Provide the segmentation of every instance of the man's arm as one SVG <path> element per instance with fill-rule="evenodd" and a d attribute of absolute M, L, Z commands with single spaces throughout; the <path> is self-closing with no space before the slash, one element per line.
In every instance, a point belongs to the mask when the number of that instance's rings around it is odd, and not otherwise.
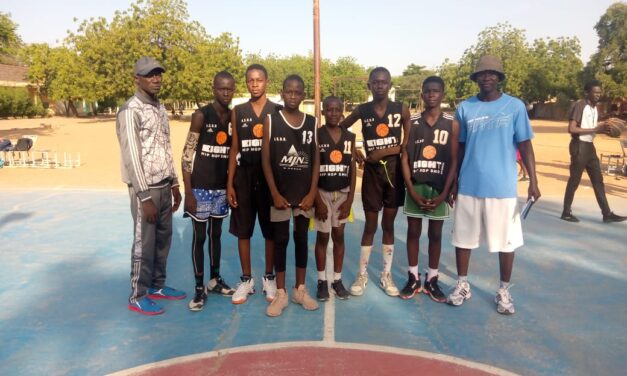
<path fill-rule="evenodd" d="M 232 138 L 231 147 L 229 153 L 228 167 L 227 188 L 227 199 L 231 207 L 236 208 L 238 205 L 237 200 L 237 196 L 234 187 L 234 179 L 235 173 L 237 166 L 237 155 L 239 151 L 239 142 L 237 130 L 237 116 L 234 108 L 231 112 L 231 120 Z"/>
<path fill-rule="evenodd" d="M 459 124 L 457 120 L 453 120 L 452 125 L 450 138 L 448 143 L 449 147 L 449 159 L 450 163 L 443 190 L 437 197 L 429 202 L 432 209 L 434 209 L 441 203 L 448 199 L 450 201 L 454 185 L 456 181 L 459 159 L 458 161 L 459 145 Z"/>
<path fill-rule="evenodd" d="M 345 119 L 340 122 L 339 126 L 346 129 L 350 128 L 356 121 L 360 119 L 361 115 L 360 113 L 359 106 L 357 106 Z"/>
<path fill-rule="evenodd" d="M 273 206 L 277 209 L 283 210 L 289 208 L 290 206 L 289 202 L 281 195 L 276 186 L 270 161 L 270 124 L 269 117 L 266 117 L 263 122 L 263 137 L 261 153 L 262 161 L 262 169 L 271 194 L 273 199 Z"/>
<path fill-rule="evenodd" d="M 183 178 L 185 199 L 184 204 L 184 210 L 192 214 L 195 214 L 197 203 L 192 191 L 191 177 L 192 173 L 194 155 L 195 155 L 200 135 L 204 122 L 204 114 L 198 110 L 193 113 L 189 130 L 183 152 L 182 159 L 182 174 Z"/>
<path fill-rule="evenodd" d="M 518 148 L 520 152 L 522 160 L 524 164 L 528 174 L 529 179 L 528 198 L 532 198 L 536 201 L 540 198 L 541 194 L 539 190 L 538 185 L 535 167 L 535 157 L 533 148 L 531 140 L 526 140 L 518 143 Z"/>
<path fill-rule="evenodd" d="M 139 137 L 139 122 L 138 115 L 128 108 L 119 112 L 117 116 L 117 120 L 119 127 L 118 133 L 122 159 L 126 171 L 132 187 L 141 202 L 141 209 L 143 215 L 150 224 L 156 222 L 157 214 L 157 209 L 151 197 L 148 184 L 145 177 L 141 160 L 141 143 Z"/>
<path fill-rule="evenodd" d="M 340 205 L 339 211 L 340 211 L 339 215 L 339 219 L 343 219 L 349 216 L 351 207 L 354 200 L 355 191 L 356 185 L 356 177 L 357 173 L 356 168 L 357 168 L 355 158 L 353 157 L 351 161 L 351 173 L 350 180 L 351 178 L 350 189 L 346 201 Z M 353 141 L 352 150 L 352 155 L 354 156 L 356 147 Z"/>
<path fill-rule="evenodd" d="M 318 187 L 320 164 L 320 154 L 318 151 L 318 138 L 317 133 L 318 128 L 317 119 L 314 130 L 314 148 L 315 152 L 313 157 L 312 174 L 310 189 L 307 195 L 303 198 L 299 204 L 300 208 L 305 211 L 309 210 L 313 205 L 318 191 Z"/>

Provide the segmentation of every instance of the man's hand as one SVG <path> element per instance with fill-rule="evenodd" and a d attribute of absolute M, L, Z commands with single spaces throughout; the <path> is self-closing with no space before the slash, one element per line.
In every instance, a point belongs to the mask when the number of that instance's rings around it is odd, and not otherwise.
<path fill-rule="evenodd" d="M 238 207 L 237 196 L 235 190 L 231 185 L 231 187 L 227 186 L 227 200 L 229 204 L 232 208 L 236 208 Z"/>
<path fill-rule="evenodd" d="M 328 217 L 328 212 L 327 208 L 325 204 L 321 203 L 322 204 L 316 204 L 315 207 L 315 217 L 320 221 L 326 221 Z"/>
<path fill-rule="evenodd" d="M 276 209 L 280 210 L 284 210 L 289 208 L 290 206 L 289 202 L 281 195 L 278 193 L 275 195 L 273 195 L 273 205 Z"/>
<path fill-rule="evenodd" d="M 358 165 L 363 165 L 363 164 L 366 159 L 361 149 L 355 149 L 355 153 L 354 156 L 356 163 L 360 164 Z"/>
<path fill-rule="evenodd" d="M 196 215 L 197 201 L 194 195 L 190 192 L 185 194 L 184 206 L 184 210 L 189 213 L 193 215 Z"/>
<path fill-rule="evenodd" d="M 442 193 L 434 198 L 425 201 L 425 205 L 423 208 L 424 210 L 433 211 L 445 200 L 445 197 Z"/>
<path fill-rule="evenodd" d="M 424 210 L 427 210 L 423 208 L 427 205 L 427 200 L 421 196 L 416 193 L 413 189 L 409 189 L 408 191 L 412 200 L 416 203 L 418 207 Z"/>
<path fill-rule="evenodd" d="M 315 199 L 315 195 L 309 194 L 307 194 L 299 204 L 299 206 L 303 211 L 307 211 L 312 208 Z"/>
<path fill-rule="evenodd" d="M 152 199 L 148 199 L 150 200 L 143 201 L 141 204 L 141 211 L 142 215 L 146 220 L 147 222 L 152 224 L 156 223 L 158 215 L 158 211 Z"/>
<path fill-rule="evenodd" d="M 447 200 L 448 204 L 452 207 L 454 207 L 455 202 L 457 198 L 458 187 L 457 183 L 454 183 L 451 187 Z"/>
<path fill-rule="evenodd" d="M 172 190 L 173 201 L 172 212 L 176 212 L 178 209 L 180 205 L 182 198 L 180 191 L 178 186 L 174 187 L 172 187 L 171 192 Z"/>
<path fill-rule="evenodd" d="M 347 218 L 349 216 L 352 204 L 353 203 L 346 200 L 340 205 L 338 209 L 339 211 L 338 219 L 342 220 L 343 219 Z"/>
<path fill-rule="evenodd" d="M 535 202 L 536 201 L 541 197 L 541 195 L 540 191 L 536 182 L 530 182 L 528 190 L 528 199 L 533 198 Z"/>

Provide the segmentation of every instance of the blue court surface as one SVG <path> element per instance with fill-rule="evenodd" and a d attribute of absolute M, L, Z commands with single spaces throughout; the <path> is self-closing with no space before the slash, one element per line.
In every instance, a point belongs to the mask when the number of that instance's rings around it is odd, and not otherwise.
<path fill-rule="evenodd" d="M 623 375 L 627 366 L 627 223 L 603 224 L 594 199 L 576 198 L 574 209 L 582 221 L 576 225 L 559 220 L 561 198 L 541 198 L 523 223 L 526 245 L 516 253 L 512 292 L 517 312 L 512 316 L 501 316 L 495 311 L 494 294 L 498 285 L 498 259 L 481 247 L 472 254 L 470 272 L 473 297 L 460 308 L 432 302 L 424 293 L 409 301 L 387 297 L 377 285 L 382 262 L 379 230 L 369 267 L 370 283 L 364 296 L 321 304 L 321 309 L 310 313 L 292 303 L 280 318 L 265 317 L 266 301 L 259 291 L 241 306 L 232 305 L 229 298 L 211 295 L 203 312 L 189 312 L 186 301 L 164 302 L 166 313 L 157 317 L 145 317 L 127 309 L 132 229 L 128 197 L 125 191 L 65 190 L 0 190 L 0 375 L 100 375 L 177 357 L 251 345 L 300 341 L 385 346 L 447 355 L 492 366 L 523 375 Z M 191 226 L 180 210 L 175 216 L 173 241 L 168 264 L 168 284 L 193 295 L 194 282 L 191 258 Z M 354 222 L 347 227 L 347 251 L 343 276 L 346 286 L 353 282 L 358 264 L 363 215 L 357 195 Z M 222 275 L 233 286 L 241 273 L 235 240 L 228 232 L 228 220 L 224 223 Z M 396 219 L 396 249 L 392 276 L 401 288 L 407 277 L 405 245 L 406 221 L 401 211 Z M 439 283 L 447 292 L 456 278 L 454 251 L 450 243 L 451 221 L 445 223 Z M 253 242 L 253 272 L 260 290 L 263 259 L 263 242 L 257 229 Z M 309 232 L 310 253 L 307 282 L 310 293 L 315 294 L 316 278 L 313 251 L 315 232 Z M 627 212 L 627 200 L 610 196 L 610 205 L 620 214 Z M 421 273 L 426 266 L 426 234 L 422 233 L 420 261 Z M 288 263 L 288 284 L 293 285 L 293 259 L 290 248 Z"/>

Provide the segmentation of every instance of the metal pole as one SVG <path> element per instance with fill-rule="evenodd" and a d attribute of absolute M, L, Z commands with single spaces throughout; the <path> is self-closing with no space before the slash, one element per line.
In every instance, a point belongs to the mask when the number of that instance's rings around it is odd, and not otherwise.
<path fill-rule="evenodd" d="M 314 100 L 315 116 L 318 121 L 318 124 L 321 124 L 321 113 L 320 104 L 321 100 L 320 83 L 320 26 L 319 22 L 320 18 L 319 11 L 319 0 L 313 0 L 314 36 Z"/>

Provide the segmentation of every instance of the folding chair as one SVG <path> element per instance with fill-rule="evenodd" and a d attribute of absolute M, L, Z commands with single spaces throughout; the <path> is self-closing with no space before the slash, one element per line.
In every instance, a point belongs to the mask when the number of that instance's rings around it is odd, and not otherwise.
<path fill-rule="evenodd" d="M 603 164 L 605 159 L 607 160 L 606 167 L 606 171 L 605 171 L 607 175 L 612 175 L 612 171 L 616 175 L 621 174 L 625 175 L 626 164 L 627 160 L 627 140 L 622 139 L 617 141 L 619 141 L 621 149 L 621 154 L 601 154 L 600 156 L 601 164 Z"/>

